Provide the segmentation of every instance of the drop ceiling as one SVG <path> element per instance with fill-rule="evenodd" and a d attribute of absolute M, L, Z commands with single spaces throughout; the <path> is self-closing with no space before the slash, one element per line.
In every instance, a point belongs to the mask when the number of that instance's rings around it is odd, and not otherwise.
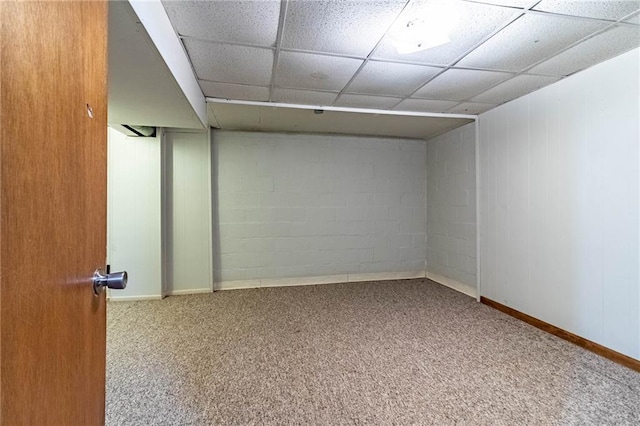
<path fill-rule="evenodd" d="M 450 36 L 451 42 L 442 46 L 406 55 L 397 54 L 387 31 L 437 0 L 233 1 L 180 1 L 166 0 L 163 4 L 178 36 L 182 41 L 204 94 L 211 98 L 437 113 L 478 114 L 559 80 L 640 45 L 640 1 L 487 0 L 483 1 L 457 0 L 461 14 L 460 23 Z M 237 110 L 238 106 L 210 106 L 209 113 L 219 108 Z M 253 116 L 258 107 L 247 113 Z"/>

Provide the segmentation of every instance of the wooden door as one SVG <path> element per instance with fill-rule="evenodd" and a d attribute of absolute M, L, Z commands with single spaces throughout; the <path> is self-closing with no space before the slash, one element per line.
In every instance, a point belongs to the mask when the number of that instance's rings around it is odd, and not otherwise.
<path fill-rule="evenodd" d="M 0 118 L 0 424 L 5 425 L 104 425 L 105 381 L 105 295 L 94 296 L 90 280 L 94 270 L 104 265 L 106 254 L 106 158 L 107 106 L 106 75 L 107 5 L 103 2 L 62 2 L 0 1 Z"/>

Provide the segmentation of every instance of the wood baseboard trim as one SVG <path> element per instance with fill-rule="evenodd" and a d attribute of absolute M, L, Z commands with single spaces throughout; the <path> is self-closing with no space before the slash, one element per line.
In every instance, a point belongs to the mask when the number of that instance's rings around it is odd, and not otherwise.
<path fill-rule="evenodd" d="M 481 296 L 480 301 L 484 304 L 531 325 L 546 332 L 554 335 L 603 357 L 622 365 L 635 371 L 640 372 L 640 361 L 584 338 L 550 324 L 485 297 Z"/>

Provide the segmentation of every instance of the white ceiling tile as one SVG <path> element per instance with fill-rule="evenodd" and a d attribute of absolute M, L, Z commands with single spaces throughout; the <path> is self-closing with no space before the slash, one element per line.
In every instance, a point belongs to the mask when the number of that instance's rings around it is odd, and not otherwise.
<path fill-rule="evenodd" d="M 334 1 L 328 0 L 320 1 L 290 1 L 288 5 L 282 42 L 283 48 L 289 48 L 367 56 L 402 9 L 407 0 Z"/>
<path fill-rule="evenodd" d="M 163 4 L 174 27 L 180 35 L 190 36 L 212 40 L 248 43 L 269 46 L 275 45 L 279 19 L 280 1 L 169 1 L 163 0 Z"/>
<path fill-rule="evenodd" d="M 635 16 L 625 21 L 627 23 L 632 23 L 638 25 L 640 25 L 640 15 L 635 15 Z"/>
<path fill-rule="evenodd" d="M 402 111 L 409 111 L 426 112 L 441 113 L 446 111 L 450 109 L 455 106 L 458 102 L 445 101 L 439 100 L 411 99 L 407 99 L 402 102 L 393 108 L 393 110 Z"/>
<path fill-rule="evenodd" d="M 561 18 L 552 16 L 526 15 L 520 18 L 472 52 L 459 62 L 457 65 L 464 66 L 506 70 L 511 71 L 519 71 L 543 59 L 552 55 L 566 46 L 606 26 L 602 23 Z"/>
<path fill-rule="evenodd" d="M 231 83 L 239 83 L 253 85 L 270 85 L 273 63 L 273 51 L 268 49 L 218 44 L 194 40 L 184 40 L 184 44 L 199 79 Z"/>
<path fill-rule="evenodd" d="M 399 54 L 396 49 L 389 34 L 385 37 L 373 56 L 375 58 L 385 58 L 441 65 L 447 65 L 478 43 L 485 37 L 505 23 L 516 12 L 512 9 L 475 3 L 458 2 L 460 13 L 460 22 L 450 35 L 451 42 L 441 46 L 409 54 Z M 428 0 L 421 0 L 412 3 L 396 23 L 400 25 L 411 19 L 423 8 L 427 8 L 432 1 Z"/>
<path fill-rule="evenodd" d="M 531 5 L 535 0 L 477 0 L 481 3 L 493 4 L 498 5 L 512 7 L 524 8 Z"/>
<path fill-rule="evenodd" d="M 437 74 L 442 69 L 426 66 L 414 65 L 369 61 L 356 77 L 347 90 L 351 93 L 388 95 L 393 96 L 404 96 L 409 94 L 430 78 Z"/>
<path fill-rule="evenodd" d="M 616 1 L 618 0 L 596 1 L 574 0 L 543 0 L 532 9 L 548 12 L 577 16 L 610 20 L 617 20 L 631 13 L 640 9 L 640 3 L 636 0 Z"/>
<path fill-rule="evenodd" d="M 491 86 L 499 82 L 510 78 L 512 74 L 485 71 L 480 71 L 456 69 L 449 69 L 431 81 L 412 96 L 418 98 L 451 100 L 456 100 L 460 101 L 473 96 Z"/>
<path fill-rule="evenodd" d="M 275 88 L 273 93 L 272 100 L 275 102 L 300 104 L 309 105 L 331 105 L 337 97 L 338 93 L 311 91 L 299 90 L 280 88 Z"/>
<path fill-rule="evenodd" d="M 336 106 L 347 107 L 361 108 L 384 109 L 390 108 L 402 100 L 401 98 L 362 95 L 350 94 L 342 94 L 335 104 Z"/>
<path fill-rule="evenodd" d="M 520 75 L 509 80 L 471 99 L 473 101 L 500 104 L 517 98 L 560 80 L 558 77 L 551 77 L 524 75 Z"/>
<path fill-rule="evenodd" d="M 305 89 L 341 90 L 352 77 L 357 70 L 361 65 L 363 61 L 354 59 L 347 58 L 326 56 L 294 52 L 283 52 L 280 53 L 276 75 L 276 84 L 280 86 Z"/>
<path fill-rule="evenodd" d="M 211 82 L 205 81 L 199 81 L 200 86 L 205 96 L 226 99 L 260 101 L 268 101 L 269 97 L 269 88 L 265 87 L 233 84 Z"/>
<path fill-rule="evenodd" d="M 487 111 L 495 107 L 495 104 L 482 103 L 472 102 L 464 102 L 459 104 L 447 111 L 448 113 L 463 114 L 468 114 L 477 115 Z"/>
<path fill-rule="evenodd" d="M 636 28 L 624 27 L 616 27 L 587 40 L 560 54 L 532 68 L 529 72 L 554 75 L 569 75 L 623 53 L 640 45 L 640 27 Z"/>

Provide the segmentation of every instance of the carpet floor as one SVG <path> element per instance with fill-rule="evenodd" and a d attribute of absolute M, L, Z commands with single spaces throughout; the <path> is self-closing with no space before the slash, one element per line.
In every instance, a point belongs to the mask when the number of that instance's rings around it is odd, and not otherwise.
<path fill-rule="evenodd" d="M 523 424 L 550 425 L 640 425 L 640 375 L 481 304 L 464 295 L 425 279 L 226 291 L 212 294 L 170 297 L 161 301 L 109 303 L 108 312 L 107 395 L 106 425 L 421 425 L 436 424 L 510 425 Z"/>

